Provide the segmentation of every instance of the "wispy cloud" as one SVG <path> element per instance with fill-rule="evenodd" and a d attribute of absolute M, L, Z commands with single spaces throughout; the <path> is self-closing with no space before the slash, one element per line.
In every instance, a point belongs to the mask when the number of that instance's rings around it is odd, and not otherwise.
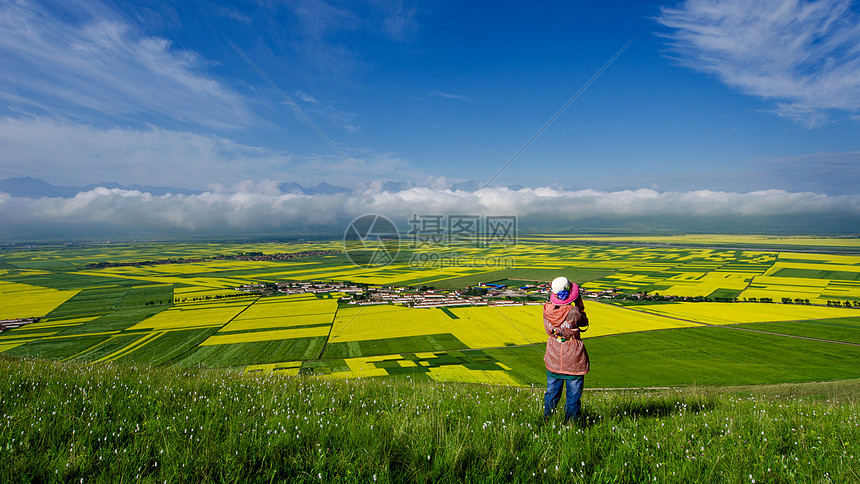
<path fill-rule="evenodd" d="M 50 115 L 81 116 L 81 107 L 91 116 L 101 115 L 138 121 L 170 121 L 220 127 L 234 126 L 245 123 L 253 117 L 241 96 L 205 72 L 205 63 L 193 52 L 174 49 L 169 41 L 139 32 L 108 8 L 96 2 L 69 1 L 61 8 L 36 2 L 4 2 L 0 8 L 0 55 L 4 66 L 0 71 L 0 80 L 4 85 L 0 97 L 12 105 Z"/>
<path fill-rule="evenodd" d="M 431 96 L 441 97 L 443 98 L 462 101 L 470 102 L 474 99 L 468 96 L 451 93 L 440 91 L 435 91 L 428 93 Z"/>
<path fill-rule="evenodd" d="M 418 11 L 418 1 L 412 0 L 377 0 L 373 2 L 382 12 L 382 20 L 381 24 L 384 32 L 395 41 L 404 42 L 412 39 L 418 29 L 419 25 L 416 18 Z"/>
<path fill-rule="evenodd" d="M 287 34 L 296 45 L 296 52 L 309 65 L 327 74 L 346 75 L 367 67 L 365 60 L 366 53 L 357 48 L 355 43 L 344 41 L 346 35 L 372 33 L 383 37 L 390 41 L 404 43 L 412 40 L 419 28 L 417 17 L 419 12 L 418 3 L 412 0 L 376 0 L 340 3 L 323 0 L 287 0 L 283 2 L 271 2 L 271 6 L 286 6 L 296 21 L 296 30 Z"/>
<path fill-rule="evenodd" d="M 811 128 L 825 124 L 834 109 L 856 114 L 860 107 L 860 20 L 851 7 L 851 0 L 820 0 L 812 2 L 804 0 L 689 0 L 674 8 L 663 8 L 657 21 L 670 29 L 667 37 L 673 50 L 684 64 L 694 69 L 714 75 L 727 85 L 747 94 L 775 101 L 774 113 L 796 120 Z"/>

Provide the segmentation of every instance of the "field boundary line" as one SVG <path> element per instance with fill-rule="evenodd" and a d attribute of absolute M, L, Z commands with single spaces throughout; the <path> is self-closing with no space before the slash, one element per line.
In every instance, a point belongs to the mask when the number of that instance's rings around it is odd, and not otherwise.
<path fill-rule="evenodd" d="M 108 338 L 92 346 L 88 347 L 82 351 L 61 360 L 59 361 L 64 362 L 69 361 L 76 357 L 88 352 L 89 351 L 104 345 L 113 337 L 108 337 Z M 115 332 L 112 334 L 116 334 L 120 332 Z"/>
<path fill-rule="evenodd" d="M 263 296 L 257 296 L 257 298 L 252 301 L 244 308 L 222 325 L 219 327 L 217 325 L 209 326 L 209 328 L 219 328 L 209 334 L 210 337 L 215 334 L 243 313 L 261 299 Z M 175 361 L 177 361 L 186 356 L 186 355 L 200 346 L 200 344 L 196 344 L 187 350 L 173 358 L 167 360 L 162 364 L 165 366 L 173 366 Z M 199 329 L 204 329 L 207 327 L 202 327 Z"/>
<path fill-rule="evenodd" d="M 331 337 L 337 314 L 340 308 L 340 304 L 337 304 L 333 315 L 331 321 L 329 330 L 322 348 L 318 357 L 316 360 L 321 360 L 324 354 Z M 356 318 L 363 310 L 365 306 L 362 306 L 361 310 L 342 328 L 338 335 Z"/>
<path fill-rule="evenodd" d="M 144 335 L 128 345 L 123 347 L 118 350 L 95 361 L 96 363 L 108 361 L 112 361 L 133 351 L 134 351 L 166 333 L 162 331 L 154 331 L 150 333 L 144 333 Z"/>

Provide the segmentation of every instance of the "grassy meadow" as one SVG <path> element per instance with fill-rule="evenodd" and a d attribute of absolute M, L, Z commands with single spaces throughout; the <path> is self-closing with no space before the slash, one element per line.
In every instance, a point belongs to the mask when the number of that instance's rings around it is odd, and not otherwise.
<path fill-rule="evenodd" d="M 567 482 L 856 482 L 860 477 L 860 422 L 856 399 L 860 380 L 826 383 L 770 385 L 751 387 L 690 387 L 669 390 L 585 392 L 581 419 L 574 425 L 562 425 L 560 415 L 545 423 L 541 419 L 542 389 L 488 384 L 417 382 L 407 377 L 337 380 L 222 370 L 135 367 L 131 365 L 64 363 L 0 357 L 0 482 L 542 482 L 548 480 Z"/>

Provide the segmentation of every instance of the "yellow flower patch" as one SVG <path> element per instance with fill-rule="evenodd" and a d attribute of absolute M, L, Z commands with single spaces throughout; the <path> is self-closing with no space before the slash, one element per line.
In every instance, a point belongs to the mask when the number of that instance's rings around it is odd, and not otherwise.
<path fill-rule="evenodd" d="M 640 307 L 653 307 L 651 306 L 636 306 L 628 308 L 593 302 L 586 302 L 585 306 L 590 325 L 586 331 L 580 335 L 584 338 L 653 330 L 700 326 L 694 322 L 676 320 L 639 310 Z M 544 335 L 544 340 L 548 336 Z"/>
<path fill-rule="evenodd" d="M 291 376 L 295 376 L 299 373 L 302 363 L 301 361 L 294 361 L 290 362 L 284 362 L 265 364 L 250 365 L 246 367 L 244 371 L 248 373 L 260 371 L 271 372 L 277 372 L 281 375 Z"/>
<path fill-rule="evenodd" d="M 262 298 L 220 330 L 220 332 L 252 330 L 270 328 L 281 328 L 293 326 L 313 324 L 330 324 L 337 309 L 337 299 L 320 299 L 311 294 L 294 295 Z"/>
<path fill-rule="evenodd" d="M 233 334 L 214 334 L 199 345 L 203 346 L 269 341 L 325 336 L 329 333 L 329 326 L 319 326 L 321 327 L 300 328 L 264 331 L 257 331 Z"/>
<path fill-rule="evenodd" d="M 0 281 L 0 319 L 12 319 L 44 316 L 78 293 L 78 290 L 59 290 L 11 282 Z"/>
<path fill-rule="evenodd" d="M 473 370 L 460 365 L 445 365 L 443 366 L 429 368 L 429 376 L 435 381 L 458 382 L 493 384 L 511 386 L 523 386 L 508 374 L 505 370 Z"/>
<path fill-rule="evenodd" d="M 189 304 L 178 306 L 173 306 L 128 328 L 131 331 L 144 329 L 161 330 L 173 330 L 220 326 L 225 324 L 247 307 L 254 301 L 244 298 L 239 298 L 239 300 L 226 302 L 209 302 Z"/>
<path fill-rule="evenodd" d="M 730 303 L 686 302 L 681 303 L 639 306 L 635 307 L 644 312 L 708 324 L 725 324 L 822 319 L 835 318 L 856 315 L 852 310 L 841 308 L 791 304 L 763 303 Z"/>
<path fill-rule="evenodd" d="M 2 353 L 6 351 L 17 347 L 25 343 L 27 341 L 22 341 L 18 342 L 10 342 L 4 343 L 0 342 L 0 353 Z"/>

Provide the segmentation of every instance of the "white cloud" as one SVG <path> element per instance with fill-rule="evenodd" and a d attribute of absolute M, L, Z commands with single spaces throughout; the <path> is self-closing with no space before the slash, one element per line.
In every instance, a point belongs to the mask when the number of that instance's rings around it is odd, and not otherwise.
<path fill-rule="evenodd" d="M 108 8 L 94 2 L 66 2 L 62 7 L 41 5 L 37 2 L 4 2 L 0 9 L 0 55 L 4 66 L 0 71 L 0 80 L 4 85 L 0 98 L 26 109 L 44 109 L 49 112 L 77 113 L 80 108 L 112 117 L 189 122 L 211 127 L 238 126 L 253 118 L 242 97 L 204 72 L 204 63 L 195 53 L 173 49 L 169 41 L 138 32 Z"/>
<path fill-rule="evenodd" d="M 688 0 L 676 8 L 663 8 L 657 21 L 671 29 L 667 36 L 682 62 L 694 69 L 715 75 L 724 83 L 744 93 L 775 101 L 774 113 L 799 121 L 811 128 L 826 123 L 831 109 L 856 113 L 860 108 L 860 24 L 857 14 L 851 10 L 851 0 L 820 0 L 812 2 L 804 0 Z"/>
<path fill-rule="evenodd" d="M 855 227 L 860 213 L 860 195 L 839 196 L 771 190 L 743 193 L 704 191 L 662 193 L 648 189 L 607 192 L 592 190 L 568 191 L 550 188 L 512 190 L 491 188 L 474 197 L 476 193 L 416 187 L 383 195 L 370 189 L 351 193 L 315 196 L 278 193 L 270 181 L 259 183 L 241 183 L 229 190 L 222 188 L 197 195 L 173 195 L 155 196 L 137 191 L 98 188 L 69 199 L 54 198 L 30 199 L 15 198 L 0 194 L 0 219 L 4 220 L 3 237 L 33 229 L 55 230 L 55 237 L 75 227 L 109 228 L 114 232 L 230 234 L 235 233 L 295 233 L 297 227 L 336 231 L 358 216 L 368 213 L 384 214 L 403 225 L 411 214 L 452 214 L 517 215 L 523 226 L 535 223 L 558 227 L 595 218 L 628 220 L 670 218 L 737 221 L 757 217 L 788 216 L 814 224 L 819 217 L 846 217 Z"/>

